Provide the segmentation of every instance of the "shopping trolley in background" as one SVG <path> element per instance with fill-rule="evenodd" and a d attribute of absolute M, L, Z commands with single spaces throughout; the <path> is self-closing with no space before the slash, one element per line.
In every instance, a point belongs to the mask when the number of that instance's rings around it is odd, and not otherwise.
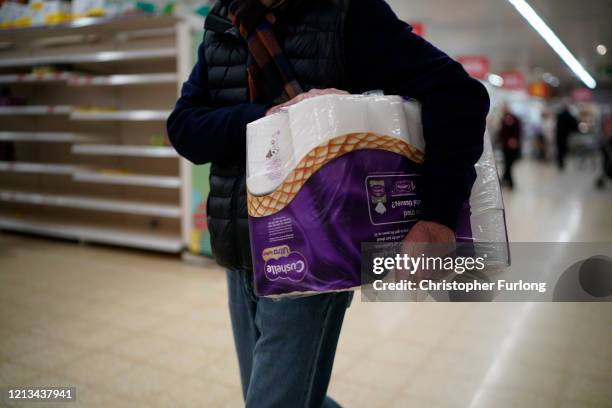
<path fill-rule="evenodd" d="M 601 137 L 594 133 L 580 133 L 576 132 L 570 136 L 569 143 L 569 153 L 576 159 L 575 162 L 579 170 L 589 170 L 596 169 L 601 148 Z"/>

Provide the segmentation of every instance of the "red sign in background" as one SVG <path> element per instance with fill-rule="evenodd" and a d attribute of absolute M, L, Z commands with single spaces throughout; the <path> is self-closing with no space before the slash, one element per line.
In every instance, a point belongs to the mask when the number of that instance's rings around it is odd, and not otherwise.
<path fill-rule="evenodd" d="M 508 71 L 501 73 L 504 83 L 503 88 L 511 90 L 524 90 L 526 87 L 526 81 L 525 77 L 523 73 L 519 71 Z"/>
<path fill-rule="evenodd" d="M 410 22 L 408 23 L 412 28 L 414 33 L 422 37 L 426 36 L 425 35 L 425 29 L 423 23 L 419 22 Z"/>
<path fill-rule="evenodd" d="M 461 64 L 469 75 L 475 78 L 483 80 L 487 78 L 487 76 L 490 72 L 490 62 L 488 57 L 475 55 L 476 56 L 461 56 L 457 57 L 457 61 Z"/>
<path fill-rule="evenodd" d="M 575 101 L 580 102 L 588 102 L 593 100 L 593 95 L 592 91 L 586 88 L 577 88 L 572 91 L 572 97 Z"/>

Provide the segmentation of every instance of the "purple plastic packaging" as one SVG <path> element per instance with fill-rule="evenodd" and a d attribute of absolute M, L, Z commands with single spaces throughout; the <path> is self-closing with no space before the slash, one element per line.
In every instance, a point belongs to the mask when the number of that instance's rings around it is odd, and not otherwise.
<path fill-rule="evenodd" d="M 361 285 L 361 242 L 400 242 L 422 214 L 420 191 L 424 145 L 418 104 L 396 96 L 324 96 L 305 101 L 277 114 L 249 124 L 247 135 L 247 178 L 249 223 L 256 295 L 268 297 L 296 296 L 353 289 Z M 491 179 L 490 166 L 495 166 L 489 144 L 476 168 L 479 175 L 471 200 L 464 205 L 457 231 L 458 241 L 474 240 L 472 214 L 478 214 L 477 229 L 489 232 L 487 239 L 505 239 L 502 202 L 497 179 Z"/>

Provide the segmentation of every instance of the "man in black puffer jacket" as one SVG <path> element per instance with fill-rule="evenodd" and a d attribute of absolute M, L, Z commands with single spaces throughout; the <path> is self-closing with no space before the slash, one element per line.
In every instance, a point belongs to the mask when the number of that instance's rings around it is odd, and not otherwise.
<path fill-rule="evenodd" d="M 421 102 L 426 150 L 423 201 L 426 217 L 413 227 L 405 240 L 417 242 L 452 242 L 459 210 L 469 194 L 475 178 L 474 164 L 480 156 L 489 100 L 484 86 L 469 77 L 458 63 L 412 32 L 410 26 L 399 20 L 383 0 L 226 0 L 218 2 L 206 20 L 204 38 L 199 50 L 199 58 L 168 121 L 169 136 L 178 153 L 196 164 L 211 163 L 211 188 L 207 210 L 214 254 L 218 263 L 227 268 L 230 311 L 246 406 L 279 407 L 327 407 L 338 406 L 326 394 L 344 314 L 352 295 L 345 292 L 291 299 L 273 300 L 255 297 L 253 286 L 247 217 L 245 172 L 246 125 L 285 105 L 322 93 L 337 92 L 334 88 L 356 93 L 372 90 L 413 97 Z M 270 54 L 261 54 L 262 44 L 272 46 L 264 47 Z"/>

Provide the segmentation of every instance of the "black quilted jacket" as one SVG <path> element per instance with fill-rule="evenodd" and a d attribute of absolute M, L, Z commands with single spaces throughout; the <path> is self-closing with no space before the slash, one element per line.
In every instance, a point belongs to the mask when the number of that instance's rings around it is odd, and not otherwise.
<path fill-rule="evenodd" d="M 169 134 L 173 144 L 181 154 L 196 163 L 211 162 L 210 193 L 207 204 L 208 223 L 214 256 L 220 265 L 230 268 L 252 269 L 247 216 L 245 167 L 246 163 L 245 142 L 246 124 L 265 115 L 267 106 L 248 103 L 248 93 L 246 71 L 247 52 L 246 45 L 228 18 L 226 2 L 218 2 L 206 19 L 204 39 L 199 51 L 199 60 L 189 80 L 184 85 L 182 94 L 199 95 L 198 101 L 180 101 L 168 122 Z M 287 15 L 282 16 L 276 36 L 292 64 L 297 78 L 304 89 L 342 87 L 344 62 L 343 45 L 344 20 L 347 0 L 310 0 L 301 3 L 300 8 Z M 205 138 L 208 130 L 212 134 L 223 133 L 225 140 L 215 146 L 216 150 L 198 154 L 201 144 L 192 134 L 181 131 L 185 124 L 194 125 L 202 132 L 197 138 Z M 215 121 L 206 115 L 214 111 Z"/>

